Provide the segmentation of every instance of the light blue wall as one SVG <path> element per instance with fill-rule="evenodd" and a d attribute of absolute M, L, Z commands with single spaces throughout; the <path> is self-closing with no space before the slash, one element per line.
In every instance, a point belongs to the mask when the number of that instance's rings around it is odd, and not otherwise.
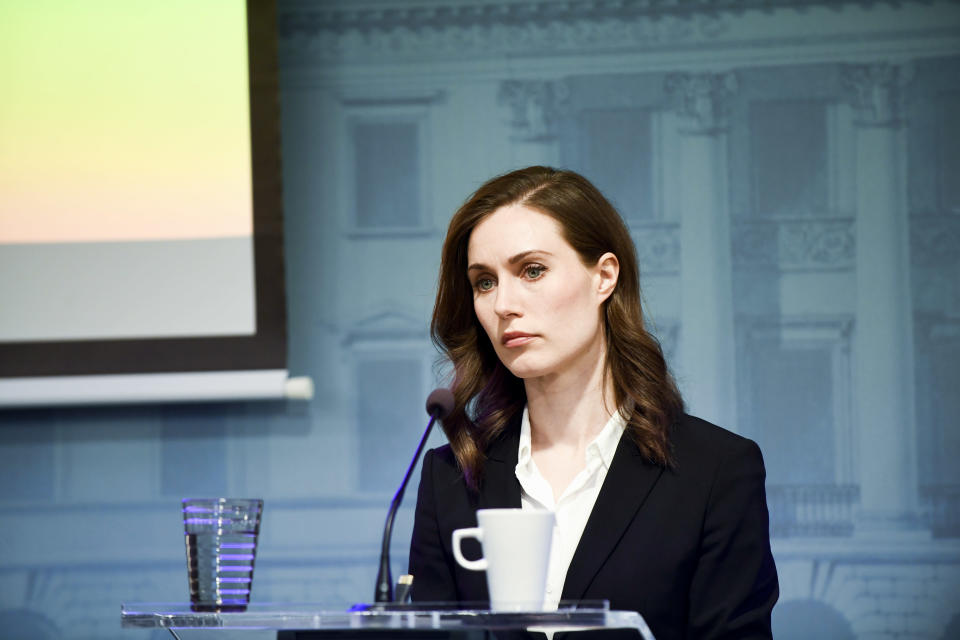
<path fill-rule="evenodd" d="M 631 4 L 553 3 L 550 14 L 536 2 L 394 2 L 299 2 L 280 2 L 281 87 L 290 371 L 314 377 L 318 394 L 311 402 L 9 411 L 0 415 L 0 637 L 82 638 L 147 637 L 149 632 L 119 630 L 120 602 L 183 601 L 187 594 L 177 501 L 190 494 L 264 497 L 266 504 L 253 599 L 320 602 L 335 608 L 372 598 L 379 535 L 386 507 L 423 427 L 423 398 L 443 374 L 427 336 L 441 240 L 451 214 L 469 192 L 493 174 L 535 162 L 573 167 L 593 178 L 620 207 L 638 244 L 648 312 L 693 410 L 760 442 L 767 461 L 773 540 L 783 591 L 774 619 L 781 637 L 954 638 L 960 634 L 960 339 L 960 11 L 955 3 L 857 3 L 800 9 L 783 0 L 764 10 L 701 11 L 698 3 L 663 3 L 674 10 L 653 16 Z M 415 488 L 411 486 L 394 535 L 394 573 L 405 567 Z"/>

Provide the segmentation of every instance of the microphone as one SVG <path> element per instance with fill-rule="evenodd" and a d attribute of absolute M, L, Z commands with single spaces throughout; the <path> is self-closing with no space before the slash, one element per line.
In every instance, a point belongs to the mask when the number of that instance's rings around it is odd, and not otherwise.
<path fill-rule="evenodd" d="M 379 569 L 376 584 L 375 603 L 388 603 L 393 602 L 393 591 L 389 557 L 389 547 L 393 524 L 397 510 L 402 500 L 407 484 L 418 461 L 434 424 L 437 419 L 441 420 L 451 413 L 455 404 L 453 393 L 448 388 L 437 388 L 430 393 L 426 402 L 426 409 L 430 419 L 421 439 L 415 454 L 397 491 L 394 496 L 387 516 L 383 535 Z"/>

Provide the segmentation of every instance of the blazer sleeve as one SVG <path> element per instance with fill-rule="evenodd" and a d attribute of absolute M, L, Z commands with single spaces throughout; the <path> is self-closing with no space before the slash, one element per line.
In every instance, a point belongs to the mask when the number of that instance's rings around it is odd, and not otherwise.
<path fill-rule="evenodd" d="M 771 612 L 779 594 L 777 577 L 769 540 L 769 521 L 764 487 L 765 471 L 760 449 L 752 440 L 740 439 L 735 446 L 721 461 L 714 476 L 705 513 L 698 560 L 691 584 L 688 635 L 697 638 L 771 638 Z"/>
<path fill-rule="evenodd" d="M 414 578 L 411 590 L 411 600 L 423 602 L 444 602 L 457 600 L 457 595 L 452 563 L 443 540 L 437 512 L 437 477 L 436 450 L 429 450 L 424 457 L 417 501 L 409 558 L 409 572 Z"/>

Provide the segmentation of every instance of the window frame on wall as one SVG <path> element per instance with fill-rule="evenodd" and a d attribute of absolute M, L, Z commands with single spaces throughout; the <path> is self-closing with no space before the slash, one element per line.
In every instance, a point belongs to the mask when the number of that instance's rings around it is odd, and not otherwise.
<path fill-rule="evenodd" d="M 937 164 L 937 201 L 941 211 L 960 214 L 960 191 L 957 186 L 957 173 L 953 172 L 960 169 L 960 156 L 956 162 L 957 167 L 951 167 L 947 159 L 948 152 L 952 152 L 955 157 L 960 155 L 957 149 L 957 145 L 944 129 L 950 120 L 956 128 L 957 113 L 949 108 L 955 105 L 960 106 L 960 88 L 952 88 L 941 92 L 937 97 L 936 103 L 937 111 L 936 127 L 937 133 L 937 149 L 938 153 Z M 948 193 L 948 185 L 954 189 L 957 193 Z M 960 143 L 960 138 L 955 142 Z"/>
<path fill-rule="evenodd" d="M 730 119 L 730 201 L 732 217 L 744 219 L 794 220 L 804 218 L 852 217 L 856 211 L 855 136 L 853 107 L 846 103 L 838 64 L 811 64 L 792 66 L 775 70 L 754 68 L 738 71 L 740 89 L 732 96 Z M 752 126 L 751 112 L 758 104 L 791 103 L 819 103 L 824 110 L 825 179 L 823 205 L 786 212 L 762 211 L 758 201 L 755 156 L 755 132 Z"/>
<path fill-rule="evenodd" d="M 957 362 L 944 353 L 947 347 L 960 348 L 960 318 L 954 315 L 930 312 L 917 315 L 915 326 L 916 394 L 914 413 L 917 426 L 915 437 L 918 466 L 917 479 L 921 516 L 936 538 L 960 538 L 960 476 L 953 470 L 957 467 L 950 455 L 946 432 L 951 425 L 949 421 L 949 406 L 944 407 L 943 399 L 956 396 L 944 391 L 945 384 L 937 378 L 936 358 L 945 358 L 946 362 Z"/>
<path fill-rule="evenodd" d="M 680 179 L 671 169 L 677 142 L 670 111 L 664 107 L 667 101 L 663 86 L 665 74 L 657 72 L 623 74 L 615 73 L 571 76 L 563 79 L 569 93 L 561 111 L 559 131 L 559 151 L 562 165 L 582 173 L 592 181 L 595 177 L 585 165 L 583 131 L 585 114 L 592 112 L 634 111 L 643 113 L 649 120 L 649 161 L 650 195 L 648 216 L 639 216 L 627 203 L 615 202 L 621 215 L 632 230 L 675 224 L 680 220 L 677 204 L 670 201 L 674 180 Z M 596 185 L 603 190 L 600 180 Z"/>
<path fill-rule="evenodd" d="M 639 160 L 649 166 L 649 196 L 642 216 L 628 203 L 620 202 L 615 194 L 607 193 L 602 180 L 595 180 L 596 185 L 609 196 L 626 223 L 637 250 L 641 272 L 645 278 L 651 275 L 675 276 L 679 274 L 680 247 L 679 243 L 680 195 L 683 185 L 679 154 L 679 138 L 674 111 L 665 108 L 664 73 L 641 73 L 637 74 L 602 74 L 598 76 L 578 76 L 565 79 L 570 94 L 560 122 L 559 143 L 562 164 L 584 174 L 589 179 L 594 180 L 596 172 L 589 167 L 585 151 L 587 132 L 584 127 L 587 114 L 609 112 L 635 112 L 647 119 L 648 156 Z"/>
<path fill-rule="evenodd" d="M 859 485 L 856 437 L 852 400 L 852 343 L 853 317 L 846 315 L 831 316 L 743 318 L 737 325 L 737 365 L 738 415 L 743 435 L 756 439 L 763 434 L 762 426 L 756 423 L 752 402 L 753 376 L 750 354 L 751 346 L 761 341 L 776 340 L 781 347 L 790 350 L 826 350 L 830 355 L 830 367 L 832 399 L 831 413 L 833 420 L 833 485 Z"/>
<path fill-rule="evenodd" d="M 625 221 L 631 228 L 659 222 L 663 219 L 663 170 L 662 165 L 663 129 L 658 110 L 650 105 L 637 105 L 585 108 L 576 113 L 575 144 L 570 145 L 577 150 L 569 160 L 577 170 L 593 181 L 615 206 Z M 649 143 L 648 174 L 649 191 L 641 208 L 632 207 L 630 202 L 623 202 L 616 193 L 610 193 L 610 188 L 605 188 L 602 180 L 596 175 L 604 172 L 587 167 L 590 132 L 585 130 L 585 123 L 589 116 L 614 113 L 621 114 L 634 112 L 646 119 L 646 131 Z"/>
<path fill-rule="evenodd" d="M 424 329 L 424 325 L 411 316 L 397 310 L 384 310 L 368 316 L 357 324 L 357 328 L 346 337 L 343 343 L 346 372 L 349 376 L 347 414 L 355 435 L 356 459 L 354 483 L 356 494 L 382 496 L 394 493 L 399 485 L 429 419 L 424 408 L 427 395 L 437 383 L 438 376 L 435 370 L 436 351 Z M 364 487 L 364 474 L 371 461 L 364 461 L 364 454 L 360 405 L 370 395 L 362 387 L 361 364 L 389 361 L 413 363 L 419 379 L 410 392 L 410 405 L 413 415 L 409 416 L 409 433 L 406 429 L 394 455 L 399 462 L 395 478 L 391 472 L 383 487 Z M 427 447 L 441 446 L 445 441 L 439 425 L 435 425 Z M 410 482 L 415 482 L 419 476 L 416 471 Z"/>
<path fill-rule="evenodd" d="M 838 135 L 841 128 L 850 128 L 852 120 L 843 105 L 822 98 L 804 99 L 778 97 L 751 101 L 749 105 L 750 167 L 750 208 L 752 216 L 763 218 L 789 218 L 813 216 L 829 216 L 842 207 L 839 197 L 840 168 L 848 165 L 839 161 L 840 149 Z M 759 154 L 758 141 L 765 138 L 756 131 L 754 118 L 758 109 L 775 105 L 803 105 L 821 113 L 823 120 L 823 177 L 822 192 L 818 197 L 819 202 L 810 207 L 786 209 L 768 206 L 763 203 L 762 189 L 773 181 L 762 178 L 759 172 L 770 165 L 756 158 Z M 786 149 L 778 149 L 772 155 L 776 157 L 787 157 Z"/>
<path fill-rule="evenodd" d="M 960 81 L 957 77 L 956 67 L 960 60 L 956 55 L 946 57 L 913 61 L 915 77 L 909 84 L 908 98 L 905 102 L 905 117 L 908 124 L 907 137 L 907 195 L 909 212 L 913 216 L 944 215 L 948 216 L 960 213 L 960 202 L 951 203 L 945 188 L 947 182 L 956 183 L 945 161 L 945 152 L 950 148 L 950 141 L 944 130 L 945 120 L 950 118 L 949 102 L 960 100 Z"/>
<path fill-rule="evenodd" d="M 364 481 L 365 475 L 377 456 L 372 456 L 370 460 L 364 460 L 364 440 L 362 433 L 366 427 L 362 422 L 358 404 L 363 401 L 360 385 L 361 364 L 382 363 L 386 361 L 411 364 L 418 372 L 419 378 L 410 400 L 411 407 L 423 405 L 431 387 L 430 367 L 424 343 L 416 341 L 393 341 L 385 340 L 360 343 L 354 346 L 350 368 L 357 393 L 351 406 L 352 419 L 355 426 L 357 459 L 355 484 L 358 494 L 392 494 L 398 487 L 405 471 L 416 450 L 419 438 L 427 424 L 428 417 L 425 410 L 409 415 L 409 428 L 402 429 L 403 437 L 398 439 L 394 457 L 403 464 L 398 463 L 395 476 L 392 472 L 382 486 L 372 486 Z"/>
<path fill-rule="evenodd" d="M 945 430 L 953 425 L 943 416 L 949 416 L 949 406 L 944 407 L 944 399 L 954 397 L 944 391 L 945 384 L 939 376 L 937 364 L 954 363 L 948 351 L 960 342 L 960 290 L 956 285 L 956 274 L 960 272 L 960 260 L 955 249 L 955 241 L 960 230 L 960 202 L 952 203 L 945 182 L 953 178 L 946 153 L 952 141 L 943 127 L 951 114 L 949 107 L 960 98 L 960 82 L 955 71 L 960 58 L 954 55 L 913 61 L 905 108 L 907 149 L 907 203 L 910 230 L 911 300 L 914 315 L 913 340 L 915 405 L 917 477 L 921 514 L 935 537 L 957 537 L 960 532 L 959 520 L 960 488 L 950 462 Z"/>
<path fill-rule="evenodd" d="M 918 475 L 919 485 L 945 485 L 960 486 L 960 477 L 947 478 L 943 470 L 956 468 L 943 458 L 944 432 L 948 425 L 940 400 L 944 394 L 936 394 L 935 359 L 942 354 L 947 346 L 960 348 L 960 319 L 943 313 L 926 313 L 918 316 L 915 328 L 915 350 L 917 362 L 915 385 L 917 392 L 915 411 L 917 426 L 917 435 Z"/>
<path fill-rule="evenodd" d="M 415 93 L 383 96 L 363 96 L 345 95 L 340 97 L 338 131 L 341 138 L 339 144 L 339 196 L 342 230 L 349 237 L 370 238 L 408 236 L 426 236 L 433 232 L 432 186 L 432 134 L 433 106 L 442 96 L 438 93 Z M 365 125 L 411 125 L 415 132 L 416 148 L 412 154 L 416 169 L 415 183 L 412 188 L 416 199 L 412 224 L 366 226 L 362 224 L 357 195 L 363 178 L 357 172 L 358 153 L 356 135 L 358 128 Z"/>

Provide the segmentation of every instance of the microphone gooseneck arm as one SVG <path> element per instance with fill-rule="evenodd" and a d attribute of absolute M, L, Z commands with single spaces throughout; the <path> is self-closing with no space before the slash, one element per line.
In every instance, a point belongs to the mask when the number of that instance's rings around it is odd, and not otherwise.
<path fill-rule="evenodd" d="M 452 410 L 454 402 L 453 394 L 447 389 L 440 388 L 433 391 L 428 397 L 426 406 L 430 419 L 404 477 L 393 498 L 386 520 L 383 534 L 379 568 L 376 581 L 375 603 L 388 603 L 393 602 L 393 589 L 389 555 L 389 550 L 393 524 L 398 509 L 402 501 L 406 487 L 420 457 L 436 420 L 445 418 Z"/>

